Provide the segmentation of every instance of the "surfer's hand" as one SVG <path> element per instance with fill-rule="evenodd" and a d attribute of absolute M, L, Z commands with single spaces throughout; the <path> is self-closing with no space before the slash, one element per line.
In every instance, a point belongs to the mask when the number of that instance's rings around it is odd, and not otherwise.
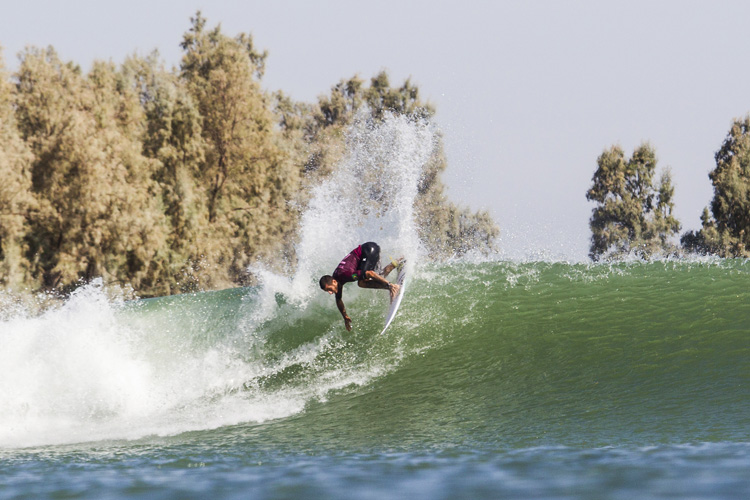
<path fill-rule="evenodd" d="M 350 317 L 347 316 L 344 318 L 345 322 L 345 326 L 348 332 L 352 330 L 351 321 L 352 321 Z"/>
<path fill-rule="evenodd" d="M 392 302 L 397 295 L 398 295 L 400 288 L 399 284 L 389 283 L 390 298 Z"/>

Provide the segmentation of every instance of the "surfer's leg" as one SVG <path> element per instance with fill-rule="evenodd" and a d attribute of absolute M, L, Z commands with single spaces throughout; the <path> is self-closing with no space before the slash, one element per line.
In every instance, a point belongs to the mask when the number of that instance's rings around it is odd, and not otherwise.
<path fill-rule="evenodd" d="M 391 262 L 384 268 L 381 274 L 385 279 L 390 273 L 396 267 L 394 263 L 392 262 Z"/>
<path fill-rule="evenodd" d="M 393 270 L 394 269 L 398 267 L 405 261 L 403 257 L 400 257 L 397 262 L 395 261 L 391 261 L 383 270 L 381 274 L 384 278 L 388 276 Z"/>
<path fill-rule="evenodd" d="M 365 276 L 367 271 L 375 271 L 379 268 L 380 248 L 375 242 L 368 242 L 361 245 L 362 253 L 358 268 L 360 272 L 360 276 Z"/>

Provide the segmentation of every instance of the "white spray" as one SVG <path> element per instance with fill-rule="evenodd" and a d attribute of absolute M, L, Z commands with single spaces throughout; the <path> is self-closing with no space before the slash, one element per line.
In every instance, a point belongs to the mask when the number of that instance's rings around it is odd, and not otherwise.
<path fill-rule="evenodd" d="M 324 397 L 331 389 L 364 384 L 388 370 L 387 362 L 345 366 L 326 372 L 309 386 L 274 391 L 244 390 L 245 383 L 295 364 L 315 367 L 316 358 L 340 340 L 337 333 L 323 332 L 312 341 L 272 361 L 245 355 L 261 324 L 280 315 L 276 297 L 281 294 L 290 306 L 285 309 L 303 316 L 311 303 L 334 308 L 330 316 L 336 319 L 335 307 L 316 285 L 320 275 L 330 273 L 342 257 L 363 241 L 378 241 L 384 258 L 402 256 L 416 262 L 420 249 L 414 218 L 414 203 L 421 171 L 435 149 L 435 133 L 428 124 L 390 115 L 377 124 L 362 118 L 352 127 L 347 138 L 347 154 L 335 174 L 312 192 L 312 200 L 301 221 L 301 232 L 297 249 L 298 267 L 292 277 L 276 275 L 259 267 L 253 270 L 262 278 L 258 293 L 228 324 L 212 325 L 198 302 L 164 302 L 153 312 L 110 299 L 100 280 L 77 290 L 65 304 L 36 316 L 6 309 L 0 317 L 0 448 L 42 445 L 104 439 L 132 439 L 152 435 L 171 435 L 191 430 L 203 430 L 244 422 L 260 422 L 300 412 L 310 399 Z"/>
<path fill-rule="evenodd" d="M 349 131 L 347 138 L 347 153 L 332 176 L 314 189 L 309 205 L 302 217 L 299 241 L 296 250 L 299 264 L 292 278 L 282 278 L 259 267 L 251 269 L 259 276 L 267 294 L 264 308 L 259 309 L 256 319 L 261 321 L 274 311 L 275 303 L 274 294 L 281 293 L 298 307 L 305 308 L 312 300 L 321 298 L 317 280 L 322 275 L 331 273 L 342 258 L 358 245 L 367 241 L 376 241 L 381 248 L 381 262 L 384 266 L 392 258 L 405 257 L 411 266 L 418 258 L 420 246 L 414 212 L 419 182 L 425 166 L 434 152 L 437 136 L 432 126 L 425 121 L 415 121 L 400 115 L 387 115 L 382 122 L 374 122 L 367 118 L 369 113 L 364 112 Z"/>

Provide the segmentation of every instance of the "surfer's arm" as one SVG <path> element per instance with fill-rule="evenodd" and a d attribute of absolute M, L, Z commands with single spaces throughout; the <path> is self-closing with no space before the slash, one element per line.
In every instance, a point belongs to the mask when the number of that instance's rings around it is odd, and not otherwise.
<path fill-rule="evenodd" d="M 345 326 L 348 331 L 351 331 L 351 318 L 347 315 L 344 303 L 343 302 L 341 293 L 336 293 L 336 304 L 339 310 L 340 311 L 345 322 Z"/>

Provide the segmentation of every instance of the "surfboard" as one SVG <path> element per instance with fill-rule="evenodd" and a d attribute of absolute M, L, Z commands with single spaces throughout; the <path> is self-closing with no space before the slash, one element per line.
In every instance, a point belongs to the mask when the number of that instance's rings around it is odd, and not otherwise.
<path fill-rule="evenodd" d="M 381 336 L 386 331 L 395 317 L 403 297 L 405 288 L 406 270 L 406 266 L 402 265 L 398 272 L 398 274 L 395 282 L 400 285 L 400 291 L 391 303 L 385 317 L 385 324 L 384 328 L 381 332 Z"/>

